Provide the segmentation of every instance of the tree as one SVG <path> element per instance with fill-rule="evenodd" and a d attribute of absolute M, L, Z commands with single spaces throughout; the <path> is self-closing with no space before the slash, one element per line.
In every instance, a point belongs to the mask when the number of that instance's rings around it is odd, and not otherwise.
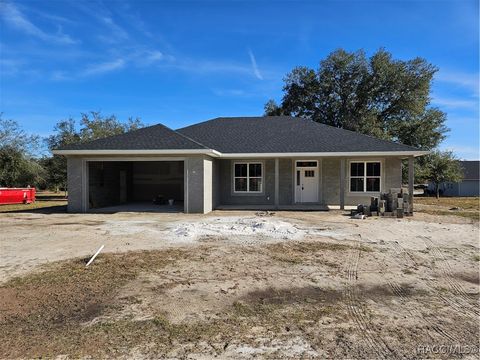
<path fill-rule="evenodd" d="M 265 104 L 264 109 L 265 114 L 269 116 L 278 116 L 282 115 L 282 108 L 272 99 Z"/>
<path fill-rule="evenodd" d="M 420 172 L 419 176 L 428 181 L 434 184 L 436 197 L 439 198 L 440 190 L 440 185 L 449 182 L 453 182 L 453 183 L 461 181 L 463 173 L 460 163 L 451 151 L 438 151 L 438 150 L 429 154 L 422 159 L 423 164 L 420 168 Z"/>
<path fill-rule="evenodd" d="M 26 154 L 32 155 L 39 147 L 39 136 L 35 135 L 31 135 L 24 131 L 20 126 L 17 121 L 9 119 L 3 119 L 3 115 L 4 114 L 0 113 L 0 148 L 9 147 L 17 150 Z"/>
<path fill-rule="evenodd" d="M 16 121 L 3 119 L 0 113 L 0 186 L 13 187 L 23 187 L 29 185 L 35 186 L 43 181 L 44 175 L 43 169 L 34 157 L 35 151 L 39 148 L 38 136 L 30 135 L 23 130 Z"/>
<path fill-rule="evenodd" d="M 100 112 L 95 112 L 93 111 L 88 114 L 83 112 L 80 122 L 81 127 L 79 135 L 82 142 L 89 141 L 114 135 L 120 134 L 138 129 L 144 126 L 139 118 L 128 118 L 126 123 L 119 122 L 114 114 L 107 117 L 102 116 Z"/>
<path fill-rule="evenodd" d="M 121 122 L 113 115 L 105 117 L 99 112 L 81 113 L 80 127 L 77 131 L 76 121 L 72 118 L 59 121 L 54 128 L 54 134 L 50 136 L 46 139 L 47 146 L 51 151 L 57 148 L 72 144 L 90 141 L 97 139 L 120 134 L 138 129 L 144 126 L 139 118 L 129 118 L 126 123 Z M 42 159 L 41 163 L 47 170 L 47 181 L 48 187 L 57 191 L 67 188 L 67 162 L 64 156 L 53 155 Z"/>
<path fill-rule="evenodd" d="M 295 67 L 284 79 L 284 96 L 279 106 L 271 99 L 265 106 L 265 115 L 289 115 L 307 118 L 336 127 L 343 128 L 429 150 L 436 147 L 443 140 L 448 129 L 445 127 L 446 115 L 438 109 L 430 106 L 430 91 L 432 80 L 437 68 L 420 58 L 405 61 L 393 59 L 392 55 L 383 49 L 379 50 L 368 59 L 363 51 L 349 52 L 341 49 L 333 52 L 321 61 L 317 71 L 306 67 Z"/>

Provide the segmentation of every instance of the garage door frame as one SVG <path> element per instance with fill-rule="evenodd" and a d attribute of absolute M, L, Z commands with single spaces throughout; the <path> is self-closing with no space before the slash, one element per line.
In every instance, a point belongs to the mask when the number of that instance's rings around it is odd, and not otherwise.
<path fill-rule="evenodd" d="M 82 182 L 83 186 L 82 209 L 83 212 L 89 212 L 93 210 L 89 208 L 89 162 L 115 162 L 113 161 L 122 162 L 134 162 L 145 161 L 156 162 L 179 161 L 183 161 L 184 165 L 184 212 L 187 212 L 188 206 L 188 157 L 155 157 L 151 156 L 149 157 L 91 157 L 82 159 L 82 175 L 83 177 Z"/>

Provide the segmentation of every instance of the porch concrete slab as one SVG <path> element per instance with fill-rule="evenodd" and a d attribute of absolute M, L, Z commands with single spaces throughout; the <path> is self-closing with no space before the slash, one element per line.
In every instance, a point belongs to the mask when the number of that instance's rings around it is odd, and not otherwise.
<path fill-rule="evenodd" d="M 250 205 L 244 204 L 246 205 L 220 205 L 215 208 L 218 210 L 277 210 L 300 211 L 328 211 L 329 209 L 328 205 L 316 204 L 304 204 L 282 205 L 277 206 L 273 205 Z"/>

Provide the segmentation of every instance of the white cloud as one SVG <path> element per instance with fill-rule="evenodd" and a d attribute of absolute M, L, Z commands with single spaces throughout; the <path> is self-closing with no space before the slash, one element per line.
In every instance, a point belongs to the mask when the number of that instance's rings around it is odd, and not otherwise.
<path fill-rule="evenodd" d="M 161 51 L 155 50 L 151 50 L 139 53 L 136 60 L 139 65 L 145 66 L 149 66 L 161 61 L 166 60 L 171 60 L 170 56 L 166 55 L 164 55 Z"/>
<path fill-rule="evenodd" d="M 77 43 L 71 37 L 63 33 L 60 26 L 56 34 L 50 34 L 45 32 L 35 25 L 15 6 L 11 3 L 3 2 L 0 5 L 0 15 L 5 23 L 11 27 L 20 31 L 26 34 L 45 41 L 67 44 L 72 44 Z"/>
<path fill-rule="evenodd" d="M 127 62 L 123 59 L 117 59 L 117 60 L 95 64 L 93 64 L 87 67 L 81 74 L 82 76 L 86 76 L 97 75 L 106 73 L 118 70 L 124 68 Z"/>
<path fill-rule="evenodd" d="M 442 106 L 448 108 L 460 108 L 465 109 L 478 110 L 479 106 L 479 100 L 471 100 L 465 99 L 449 98 L 435 97 L 432 99 L 432 103 L 437 104 L 435 105 Z"/>
<path fill-rule="evenodd" d="M 259 69 L 254 55 L 252 51 L 249 48 L 248 52 L 250 59 L 253 72 L 256 78 L 263 80 L 263 77 Z"/>
<path fill-rule="evenodd" d="M 20 71 L 24 64 L 24 61 L 16 59 L 12 59 L 1 57 L 0 60 L 0 74 L 3 76 L 11 76 L 16 74 Z"/>
<path fill-rule="evenodd" d="M 109 43 L 116 42 L 120 42 L 129 39 L 129 34 L 110 17 L 108 16 L 104 16 L 106 17 L 99 17 L 100 20 L 110 31 L 112 33 L 107 36 L 105 35 L 100 35 L 99 38 L 104 41 Z"/>
<path fill-rule="evenodd" d="M 436 80 L 465 88 L 469 90 L 478 97 L 479 89 L 479 73 L 467 73 L 454 71 L 444 70 L 440 70 L 436 76 Z"/>

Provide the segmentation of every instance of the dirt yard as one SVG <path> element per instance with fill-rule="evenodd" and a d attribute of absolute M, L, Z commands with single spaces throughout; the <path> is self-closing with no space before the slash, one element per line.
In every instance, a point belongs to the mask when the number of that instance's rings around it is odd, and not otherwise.
<path fill-rule="evenodd" d="M 253 356 L 278 358 L 479 358 L 479 225 L 470 218 L 418 213 L 412 219 L 374 218 L 354 220 L 337 211 L 326 212 L 278 212 L 274 214 L 249 212 L 217 212 L 207 215 L 157 214 L 67 214 L 13 213 L 0 215 L 0 345 L 0 358 L 64 357 L 173 358 L 249 358 Z M 106 248 L 89 268 L 85 268 L 86 261 L 102 243 Z"/>

